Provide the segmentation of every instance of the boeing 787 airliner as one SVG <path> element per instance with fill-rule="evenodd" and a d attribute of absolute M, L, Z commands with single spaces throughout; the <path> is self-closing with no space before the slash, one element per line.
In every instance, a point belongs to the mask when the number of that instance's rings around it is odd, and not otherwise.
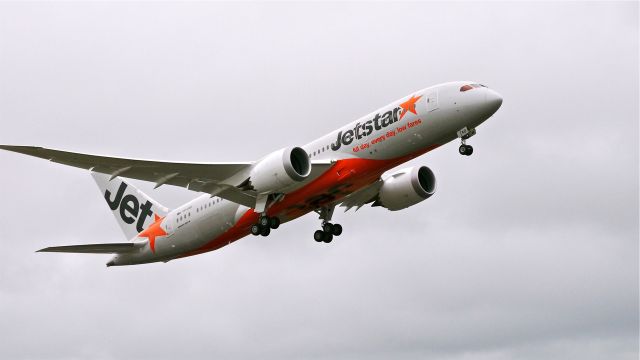
<path fill-rule="evenodd" d="M 54 162 L 90 170 L 105 200 L 125 234 L 127 242 L 46 247 L 39 252 L 103 253 L 115 254 L 105 265 L 110 266 L 165 262 L 218 249 L 248 235 L 267 236 L 282 224 L 313 211 L 319 214 L 321 228 L 313 234 L 314 241 L 328 243 L 343 232 L 342 226 L 331 222 L 335 207 L 356 208 L 369 204 L 396 211 L 415 205 L 433 195 L 436 189 L 435 174 L 426 166 L 407 167 L 385 175 L 391 169 L 456 139 L 460 139 L 459 154 L 469 157 L 474 149 L 465 141 L 476 133 L 476 127 L 493 115 L 502 104 L 501 95 L 485 86 L 472 81 L 446 83 L 420 90 L 375 111 L 303 146 L 293 146 L 275 151 L 256 161 L 227 163 L 193 163 L 130 159 L 77 153 L 30 146 L 0 145 L 2 149 L 42 158 Z M 155 183 L 155 188 L 164 185 L 180 186 L 203 194 L 176 209 L 169 210 L 127 182 L 123 178 L 139 179 Z"/>

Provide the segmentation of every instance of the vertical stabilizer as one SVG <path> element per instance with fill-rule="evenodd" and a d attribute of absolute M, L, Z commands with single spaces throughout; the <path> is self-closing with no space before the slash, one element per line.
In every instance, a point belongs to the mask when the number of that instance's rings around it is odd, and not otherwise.
<path fill-rule="evenodd" d="M 119 225 L 128 239 L 132 239 L 143 230 L 154 222 L 154 215 L 164 217 L 168 213 L 168 209 L 152 199 L 129 183 L 119 177 L 115 177 L 110 180 L 111 176 L 99 173 L 93 172 L 91 173 L 114 216 Z"/>

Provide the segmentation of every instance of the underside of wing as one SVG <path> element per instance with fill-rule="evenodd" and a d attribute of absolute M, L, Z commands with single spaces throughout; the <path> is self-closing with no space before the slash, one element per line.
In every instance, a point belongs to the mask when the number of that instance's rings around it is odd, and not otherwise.
<path fill-rule="evenodd" d="M 349 195 L 342 200 L 341 205 L 343 207 L 345 207 L 345 212 L 354 207 L 356 207 L 356 210 L 368 203 L 373 202 L 377 196 L 380 189 L 382 185 L 382 180 L 378 180 L 370 185 L 355 192 Z"/>
<path fill-rule="evenodd" d="M 104 244 L 96 244 L 74 245 L 49 247 L 36 251 L 39 252 L 52 252 L 75 253 L 90 253 L 101 254 L 124 253 L 132 251 L 141 246 L 135 243 L 106 243 Z"/>

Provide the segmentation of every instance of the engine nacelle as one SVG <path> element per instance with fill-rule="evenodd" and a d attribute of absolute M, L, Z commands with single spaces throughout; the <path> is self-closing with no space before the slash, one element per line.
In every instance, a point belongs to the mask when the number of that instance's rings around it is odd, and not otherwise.
<path fill-rule="evenodd" d="M 268 155 L 256 163 L 250 173 L 250 181 L 251 185 L 257 192 L 262 194 L 277 192 L 287 187 L 303 180 L 308 177 L 311 171 L 311 164 L 309 160 L 309 156 L 306 151 L 299 147 L 291 147 L 276 151 Z"/>
<path fill-rule="evenodd" d="M 388 178 L 384 180 L 378 194 L 378 198 L 373 205 L 385 207 L 387 209 L 393 211 L 401 210 L 416 204 L 428 198 L 434 194 L 436 189 L 436 181 L 434 173 L 425 165 L 420 167 L 414 167 L 403 169 L 393 174 Z"/>

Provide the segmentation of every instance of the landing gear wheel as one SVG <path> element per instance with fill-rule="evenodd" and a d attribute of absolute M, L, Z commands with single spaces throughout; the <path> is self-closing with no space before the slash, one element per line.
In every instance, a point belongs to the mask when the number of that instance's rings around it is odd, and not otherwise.
<path fill-rule="evenodd" d="M 470 156 L 473 152 L 473 148 L 471 145 L 461 144 L 459 148 L 459 152 L 461 155 Z"/>
<path fill-rule="evenodd" d="M 267 236 L 270 234 L 270 228 L 268 227 L 266 227 L 261 230 L 261 235 L 266 237 Z"/>
<path fill-rule="evenodd" d="M 270 217 L 269 220 L 269 225 L 271 229 L 277 229 L 280 225 L 280 219 L 277 217 Z"/>
<path fill-rule="evenodd" d="M 331 225 L 333 224 L 327 222 L 322 225 L 322 229 L 325 233 L 330 234 L 332 234 L 334 229 L 334 225 Z"/>
<path fill-rule="evenodd" d="M 322 241 L 326 243 L 330 243 L 333 239 L 333 234 L 331 233 L 323 232 L 324 237 L 323 237 Z"/>
<path fill-rule="evenodd" d="M 324 232 L 321 230 L 316 230 L 314 234 L 314 239 L 316 242 L 320 242 L 323 241 L 324 236 Z"/>
<path fill-rule="evenodd" d="M 261 226 L 263 227 L 267 227 L 267 229 L 270 225 L 270 218 L 266 216 L 261 216 L 258 221 Z"/>
<path fill-rule="evenodd" d="M 343 229 L 341 225 L 339 224 L 333 224 L 333 229 L 332 234 L 336 236 L 340 236 L 342 233 Z"/>
<path fill-rule="evenodd" d="M 250 230 L 252 235 L 256 236 L 261 234 L 262 230 L 259 224 L 253 224 Z"/>

